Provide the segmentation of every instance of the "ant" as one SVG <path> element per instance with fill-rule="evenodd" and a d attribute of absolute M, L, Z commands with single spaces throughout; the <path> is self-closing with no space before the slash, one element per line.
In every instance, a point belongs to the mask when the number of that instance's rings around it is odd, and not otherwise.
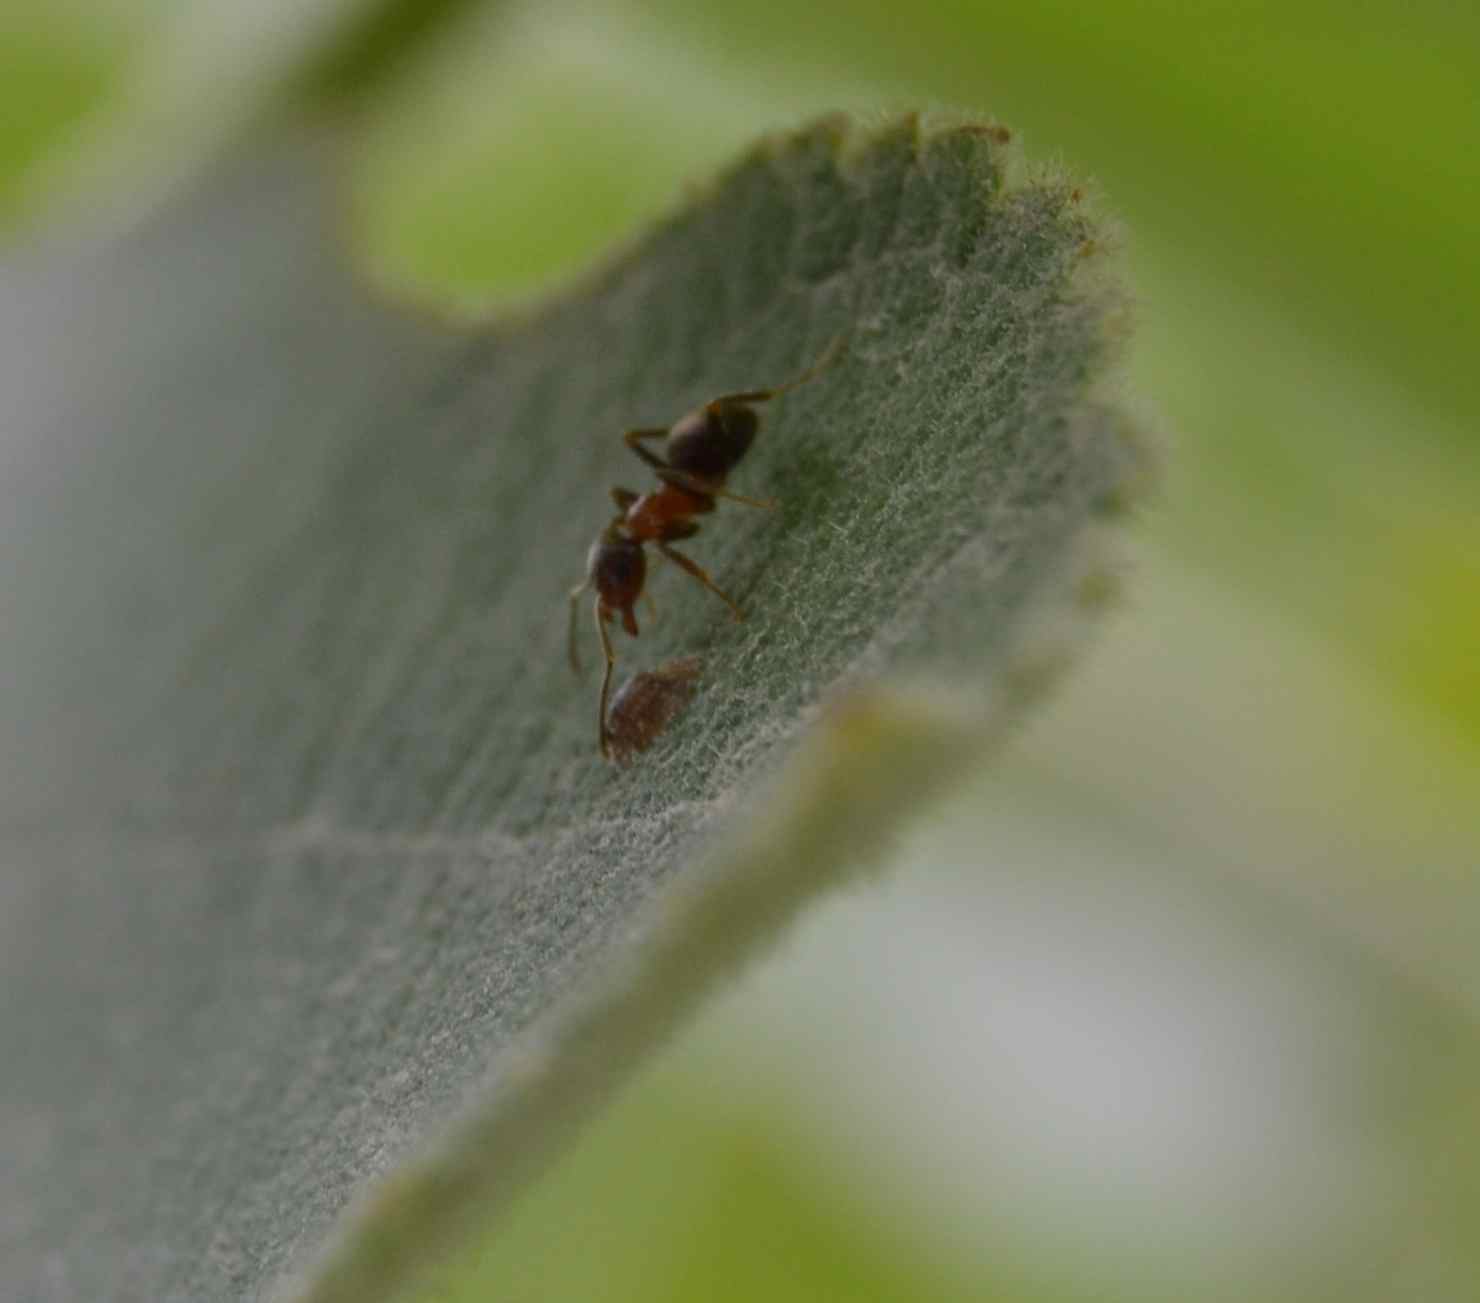
<path fill-rule="evenodd" d="M 617 618 L 631 637 L 640 634 L 633 607 L 644 594 L 647 567 L 645 545 L 651 542 L 661 554 L 725 602 L 736 620 L 743 619 L 743 612 L 700 565 L 671 545 L 701 531 L 694 517 L 714 511 L 719 498 L 762 509 L 775 509 L 777 502 L 743 496 L 725 489 L 727 477 L 748 451 L 760 426 L 757 406 L 811 381 L 835 360 L 841 343 L 841 335 L 808 370 L 780 386 L 723 394 L 685 414 L 671 426 L 630 429 L 622 437 L 627 447 L 655 471 L 660 486 L 644 495 L 616 486 L 609 491 L 618 512 L 588 550 L 586 579 L 570 591 L 568 646 L 571 668 L 580 673 L 576 636 L 577 603 L 587 588 L 595 589 L 594 616 L 605 660 L 598 715 L 600 752 L 609 760 L 611 736 L 607 720 L 608 697 L 615 659 L 607 624 Z M 665 440 L 661 457 L 644 446 L 645 440 Z"/>

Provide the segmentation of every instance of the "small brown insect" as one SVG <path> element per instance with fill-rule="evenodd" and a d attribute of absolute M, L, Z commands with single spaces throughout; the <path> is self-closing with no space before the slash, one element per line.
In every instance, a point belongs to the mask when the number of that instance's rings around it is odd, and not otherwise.
<path fill-rule="evenodd" d="M 617 486 L 609 494 L 619 511 L 588 551 L 586 579 L 570 592 L 569 656 L 573 669 L 580 672 L 575 631 L 578 597 L 589 588 L 595 589 L 594 616 L 605 660 L 598 716 L 601 755 L 611 758 L 606 708 L 615 658 L 606 624 L 618 618 L 630 637 L 639 634 L 633 606 L 644 592 L 647 570 L 645 546 L 651 542 L 661 554 L 725 602 L 736 619 L 744 618 L 740 609 L 700 565 L 671 545 L 699 533 L 700 525 L 693 517 L 714 511 L 718 498 L 770 510 L 777 504 L 729 492 L 724 486 L 730 473 L 747 453 L 760 426 L 757 406 L 812 380 L 836 359 L 842 340 L 839 336 L 810 369 L 779 387 L 722 394 L 681 417 L 672 426 L 631 429 L 622 436 L 627 446 L 656 472 L 659 487 L 642 495 Z M 663 455 L 654 454 L 643 443 L 656 439 L 664 440 Z"/>
<path fill-rule="evenodd" d="M 628 763 L 639 753 L 647 750 L 689 704 L 695 692 L 702 663 L 699 657 L 689 656 L 668 661 L 654 670 L 640 672 L 625 683 L 613 697 L 607 719 L 606 733 L 611 756 L 620 763 Z"/>

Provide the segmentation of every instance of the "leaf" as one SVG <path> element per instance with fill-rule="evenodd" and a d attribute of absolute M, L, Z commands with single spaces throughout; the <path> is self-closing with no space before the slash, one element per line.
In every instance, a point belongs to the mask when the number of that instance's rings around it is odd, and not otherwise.
<path fill-rule="evenodd" d="M 889 838 L 999 737 L 1057 665 L 1106 587 L 1102 536 L 1140 467 L 1125 421 L 1100 395 L 1122 313 L 1099 265 L 1104 238 L 1071 186 L 1052 178 L 1005 184 L 1006 132 L 903 120 L 867 131 L 834 119 L 764 145 L 582 289 L 516 325 L 464 334 L 398 316 L 353 290 L 322 237 L 321 151 L 287 149 L 234 167 L 135 236 L 72 263 L 11 269 L 2 302 L 14 339 L 0 383 L 15 405 L 0 540 L 17 573 L 0 598 L 10 642 L 0 748 L 6 859 L 0 963 L 0 1150 L 8 1155 L 0 1201 L 10 1296 L 213 1299 L 266 1295 L 307 1277 L 350 1198 L 471 1107 L 456 1138 L 388 1183 L 308 1287 L 313 1299 L 386 1297 L 519 1187 L 628 1066 L 818 891 L 880 858 Z M 565 666 L 565 593 L 610 509 L 606 486 L 651 482 L 617 436 L 624 426 L 665 422 L 718 392 L 781 382 L 842 337 L 843 357 L 818 380 L 775 401 L 733 487 L 782 500 L 775 513 L 722 504 L 690 549 L 747 608 L 744 624 L 676 572 L 654 577 L 661 618 L 619 649 L 624 671 L 695 653 L 704 666 L 695 701 L 637 765 L 617 770 L 596 757 L 595 683 Z"/>

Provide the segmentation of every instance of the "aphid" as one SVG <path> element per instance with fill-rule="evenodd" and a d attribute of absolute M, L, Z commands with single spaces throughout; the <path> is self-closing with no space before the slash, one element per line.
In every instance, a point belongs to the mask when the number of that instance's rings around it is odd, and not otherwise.
<path fill-rule="evenodd" d="M 660 553 L 725 602 L 737 620 L 744 617 L 739 607 L 713 580 L 706 570 L 671 544 L 694 536 L 701 528 L 695 517 L 714 511 L 717 498 L 771 510 L 776 503 L 729 492 L 725 487 L 728 476 L 749 451 L 761 421 L 755 407 L 810 381 L 834 361 L 841 343 L 840 336 L 807 371 L 780 386 L 722 394 L 681 417 L 672 426 L 631 429 L 622 436 L 627 446 L 656 472 L 659 487 L 643 495 L 615 486 L 609 492 L 618 512 L 588 551 L 586 579 L 570 592 L 569 655 L 573 669 L 579 672 L 575 627 L 578 598 L 589 588 L 595 589 L 594 616 L 605 660 L 598 716 L 601 755 L 610 759 L 610 736 L 607 723 L 608 697 L 615 659 L 607 624 L 617 618 L 630 637 L 639 634 L 633 606 L 644 592 L 647 572 L 646 544 L 652 543 Z M 662 456 L 644 446 L 646 441 L 664 439 Z"/>
<path fill-rule="evenodd" d="M 695 692 L 702 661 L 695 655 L 671 660 L 650 671 L 642 671 L 628 680 L 612 698 L 606 730 L 611 756 L 620 763 L 627 763 L 639 753 L 647 750 L 689 704 Z"/>

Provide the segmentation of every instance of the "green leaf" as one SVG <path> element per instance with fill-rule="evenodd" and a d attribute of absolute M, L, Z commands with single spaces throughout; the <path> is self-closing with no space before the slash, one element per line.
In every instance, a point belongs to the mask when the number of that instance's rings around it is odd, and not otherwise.
<path fill-rule="evenodd" d="M 1141 468 L 1127 424 L 1102 394 L 1123 314 L 1080 192 L 1058 178 L 1009 179 L 1005 131 L 904 120 L 866 131 L 834 119 L 762 146 L 583 289 L 519 323 L 463 334 L 399 316 L 354 291 L 323 238 L 322 157 L 309 149 L 241 162 L 139 234 L 78 261 L 9 272 L 4 391 L 15 399 L 0 540 L 17 573 L 1 595 L 10 676 L 0 724 L 5 903 L 0 915 L 0 1142 L 7 1271 L 21 1296 L 208 1299 L 256 1296 L 307 1279 L 313 1299 L 385 1297 L 508 1199 L 632 1063 L 820 890 L 881 859 L 890 837 L 992 745 L 1055 670 L 1110 586 L 1103 538 Z M 842 357 L 821 377 L 775 402 L 732 487 L 781 500 L 775 513 L 723 503 L 688 548 L 747 609 L 744 624 L 675 570 L 653 576 L 661 618 L 618 646 L 624 671 L 695 653 L 704 664 L 695 701 L 637 764 L 618 770 L 596 756 L 595 684 L 565 665 L 565 593 L 610 511 L 606 486 L 652 483 L 617 435 L 626 426 L 664 423 L 719 392 L 780 383 L 842 338 Z M 328 1234 L 354 1193 L 416 1155 L 318 1267 Z M 430 1156 L 418 1143 L 472 1111 Z"/>

